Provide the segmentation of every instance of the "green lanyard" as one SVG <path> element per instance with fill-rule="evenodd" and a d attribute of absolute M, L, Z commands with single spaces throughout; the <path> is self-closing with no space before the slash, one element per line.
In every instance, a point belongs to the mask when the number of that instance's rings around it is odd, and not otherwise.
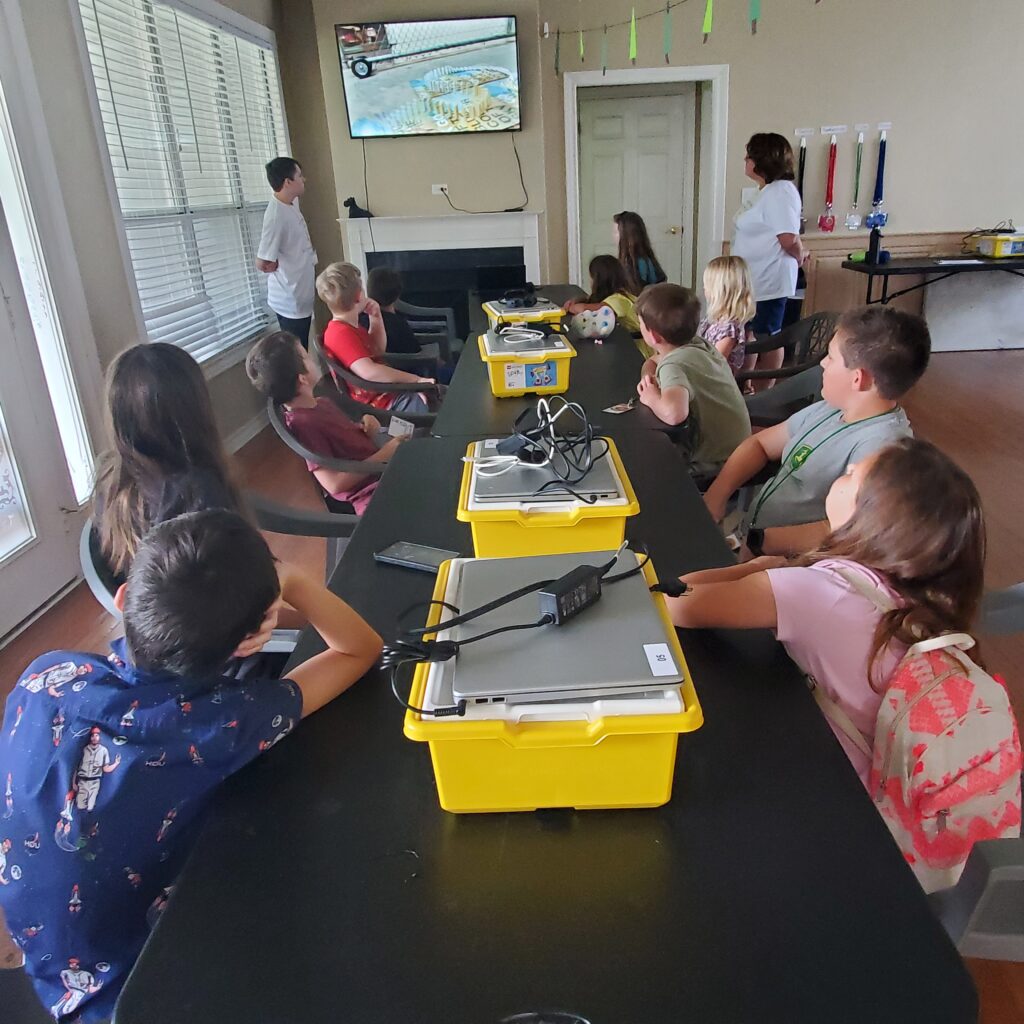
<path fill-rule="evenodd" d="M 830 414 L 804 432 L 791 448 L 786 471 L 782 471 L 764 488 L 756 503 L 750 519 L 750 526 L 754 525 L 761 510 L 766 502 L 793 473 L 807 462 L 814 452 L 840 433 L 849 428 L 892 413 L 895 409 L 870 416 L 866 419 L 844 424 L 830 433 L 820 441 L 805 451 L 801 451 L 801 442 L 816 430 L 822 427 L 831 420 L 840 417 L 842 411 L 838 410 Z"/>

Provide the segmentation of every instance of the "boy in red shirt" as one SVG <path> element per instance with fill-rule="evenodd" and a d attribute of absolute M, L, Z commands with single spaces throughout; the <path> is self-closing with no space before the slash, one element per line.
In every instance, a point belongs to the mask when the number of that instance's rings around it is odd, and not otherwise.
<path fill-rule="evenodd" d="M 316 279 L 317 293 L 332 313 L 332 318 L 324 333 L 324 346 L 329 355 L 362 379 L 384 383 L 435 383 L 434 379 L 422 377 L 389 366 L 377 360 L 386 350 L 387 336 L 379 304 L 365 295 L 359 269 L 350 263 L 332 263 Z M 392 393 L 370 390 L 349 384 L 348 389 L 353 400 L 382 409 L 398 412 L 424 413 L 428 411 L 424 396 L 415 392 Z M 359 325 L 359 316 L 364 311 L 369 319 L 369 330 Z"/>
<path fill-rule="evenodd" d="M 319 377 L 315 363 L 296 337 L 286 332 L 277 332 L 257 341 L 246 358 L 246 370 L 250 380 L 261 393 L 283 406 L 285 424 L 299 442 L 314 452 L 335 458 L 362 461 L 387 462 L 402 439 L 396 438 L 387 439 L 378 420 L 370 415 L 364 416 L 361 425 L 351 421 L 327 398 L 316 398 L 313 390 Z M 307 466 L 325 492 L 336 500 L 350 503 L 357 514 L 362 514 L 376 489 L 379 477 L 331 470 L 307 461 Z"/>

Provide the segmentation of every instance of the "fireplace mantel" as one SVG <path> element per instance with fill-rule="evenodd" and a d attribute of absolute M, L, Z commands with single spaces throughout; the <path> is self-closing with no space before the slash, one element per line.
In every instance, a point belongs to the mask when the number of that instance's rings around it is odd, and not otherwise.
<path fill-rule="evenodd" d="M 341 218 L 339 222 L 344 234 L 346 258 L 367 275 L 366 253 L 371 252 L 395 252 L 494 247 L 522 247 L 527 279 L 535 283 L 541 283 L 539 228 L 540 211 L 521 212 L 465 215 L 376 217 L 371 220 Z"/>

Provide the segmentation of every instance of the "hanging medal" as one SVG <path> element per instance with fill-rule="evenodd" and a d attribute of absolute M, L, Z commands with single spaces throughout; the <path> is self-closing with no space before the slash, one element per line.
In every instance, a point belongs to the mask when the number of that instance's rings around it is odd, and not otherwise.
<path fill-rule="evenodd" d="M 855 174 L 855 183 L 852 207 L 845 220 L 845 227 L 850 230 L 858 230 L 862 224 L 862 218 L 858 211 L 859 193 L 862 166 L 863 146 L 863 132 L 858 134 L 856 153 Z"/>
<path fill-rule="evenodd" d="M 887 144 L 885 131 L 882 131 L 880 136 L 875 186 L 872 203 L 872 210 L 865 220 L 866 226 L 873 229 L 886 226 L 888 215 L 882 208 L 883 202 L 885 161 Z"/>
<path fill-rule="evenodd" d="M 833 203 L 834 181 L 837 152 L 837 140 L 836 135 L 832 134 L 830 143 L 825 198 L 825 209 L 823 213 L 818 219 L 818 226 L 820 231 L 829 233 L 835 230 L 835 217 L 832 211 Z"/>
<path fill-rule="evenodd" d="M 801 137 L 800 143 L 798 163 L 798 175 L 797 186 L 801 201 L 800 233 L 803 234 L 806 229 L 806 217 L 804 213 L 804 180 L 806 157 L 806 137 Z"/>

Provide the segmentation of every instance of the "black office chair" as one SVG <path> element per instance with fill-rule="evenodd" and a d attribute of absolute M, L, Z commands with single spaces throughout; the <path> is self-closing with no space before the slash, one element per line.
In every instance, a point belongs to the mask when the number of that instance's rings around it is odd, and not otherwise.
<path fill-rule="evenodd" d="M 752 425 L 760 427 L 769 427 L 785 421 L 791 415 L 821 399 L 822 367 L 818 364 L 781 380 L 773 388 L 745 398 Z"/>
<path fill-rule="evenodd" d="M 1024 632 L 1024 583 L 1019 583 L 1003 589 L 986 591 L 983 597 L 979 617 L 979 628 L 984 632 L 992 634 L 1005 634 Z"/>
<path fill-rule="evenodd" d="M 457 349 L 461 344 L 456 334 L 454 309 L 417 306 L 398 299 L 394 309 L 406 317 L 413 332 L 425 349 L 436 344 L 441 363 L 451 363 L 453 354 L 457 354 Z"/>
<path fill-rule="evenodd" d="M 439 402 L 442 391 L 441 385 L 414 382 L 406 383 L 385 383 L 365 380 L 349 370 L 327 353 L 322 344 L 322 337 L 311 339 L 312 349 L 328 377 L 335 382 L 337 394 L 332 396 L 343 410 L 354 419 L 359 419 L 362 415 L 369 414 L 380 417 L 380 409 L 352 398 L 349 388 L 338 381 L 366 390 L 391 394 L 410 393 L 423 393 Z M 436 418 L 436 412 L 418 413 L 403 411 L 397 414 L 403 419 L 417 426 L 430 427 Z M 416 360 L 417 356 L 407 356 L 402 358 Z M 392 356 L 386 361 L 390 362 L 396 357 Z"/>
<path fill-rule="evenodd" d="M 775 335 L 759 337 L 745 347 L 748 355 L 784 348 L 788 354 L 780 369 L 744 370 L 735 376 L 741 388 L 745 380 L 774 379 L 779 380 L 792 377 L 816 366 L 827 352 L 828 345 L 833 335 L 838 314 L 830 312 L 818 312 L 799 321 Z"/>
<path fill-rule="evenodd" d="M 326 538 L 327 544 L 326 575 L 329 580 L 346 543 L 359 521 L 359 516 L 301 510 L 280 504 L 253 492 L 246 492 L 246 502 L 261 530 L 288 535 Z M 103 556 L 93 522 L 90 517 L 83 525 L 79 543 L 80 565 L 83 577 L 94 598 L 113 618 L 120 619 L 122 614 L 113 601 L 119 582 Z M 263 648 L 263 654 L 290 653 L 298 642 L 299 630 L 275 629 L 270 640 Z"/>
<path fill-rule="evenodd" d="M 268 417 L 272 427 L 284 443 L 294 452 L 308 462 L 312 462 L 325 469 L 368 476 L 381 476 L 388 463 L 380 461 L 348 460 L 325 456 L 306 447 L 289 431 L 281 414 L 280 406 L 269 398 L 267 404 Z M 353 513 L 352 506 L 346 502 L 340 502 L 325 491 L 317 480 L 317 485 L 329 512 Z"/>

